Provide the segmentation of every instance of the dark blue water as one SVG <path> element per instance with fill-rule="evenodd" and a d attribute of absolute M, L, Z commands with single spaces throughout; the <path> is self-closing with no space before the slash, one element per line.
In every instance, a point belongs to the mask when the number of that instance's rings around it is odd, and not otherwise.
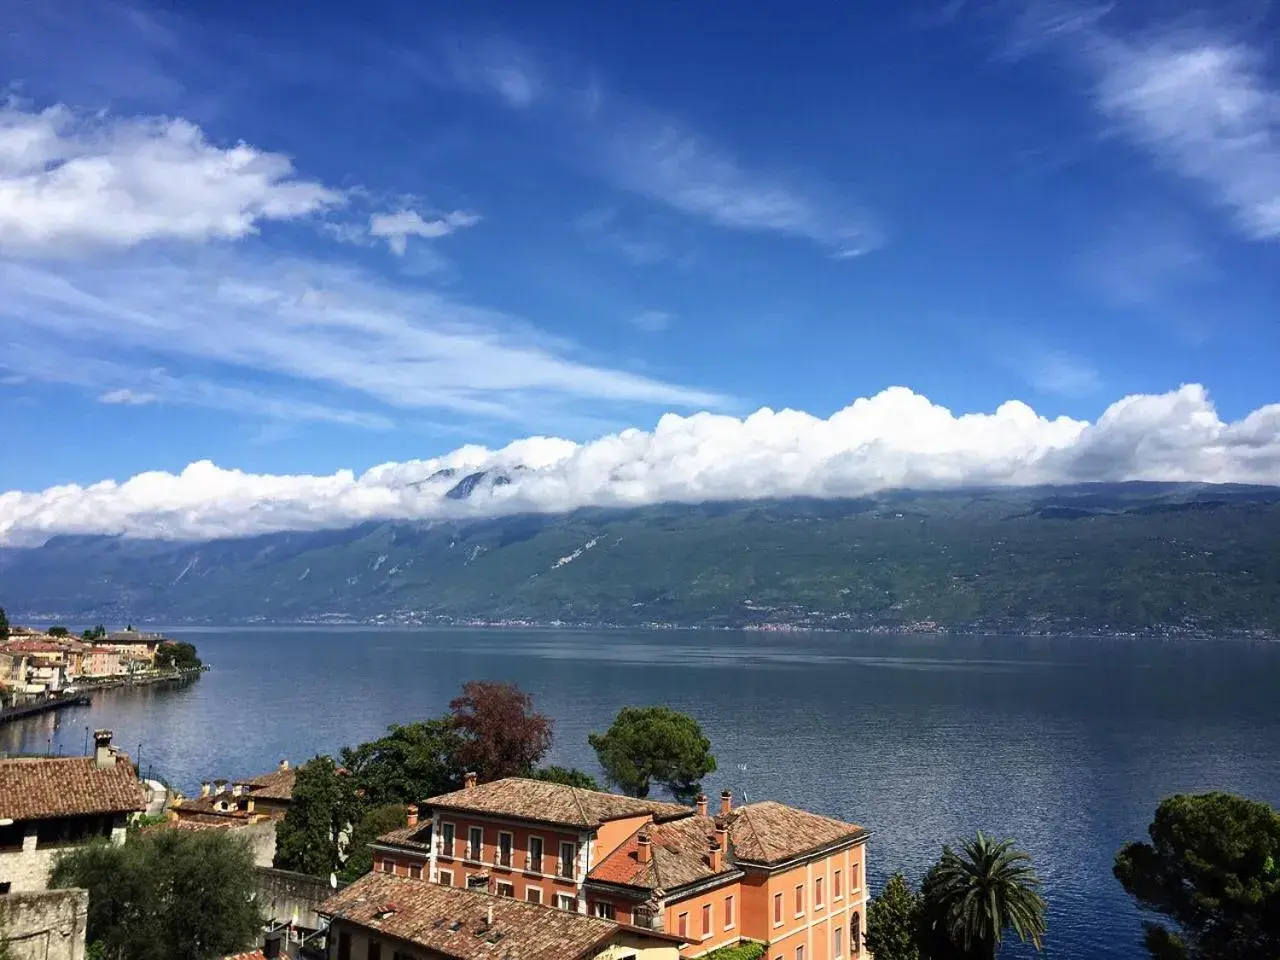
<path fill-rule="evenodd" d="M 514 680 L 535 696 L 538 707 L 557 721 L 553 761 L 596 769 L 585 736 L 606 726 L 623 705 L 661 703 L 695 714 L 712 740 L 721 770 L 705 784 L 710 794 L 730 785 L 753 799 L 772 798 L 864 824 L 872 830 L 870 872 L 876 888 L 891 869 L 919 876 L 944 842 L 983 830 L 1015 837 L 1035 857 L 1050 905 L 1049 957 L 1140 958 L 1140 918 L 1110 873 L 1113 854 L 1123 841 L 1142 836 L 1159 799 L 1173 792 L 1226 789 L 1280 804 L 1280 645 L 1154 645 L 1082 640 L 932 638 L 718 633 L 605 633 L 276 629 L 191 633 L 213 670 L 185 690 L 120 691 L 99 695 L 92 706 L 0 728 L 0 750 L 82 751 L 86 727 L 108 726 L 145 768 L 189 790 L 205 777 L 249 775 L 374 737 L 389 724 L 439 715 L 467 678 Z"/>

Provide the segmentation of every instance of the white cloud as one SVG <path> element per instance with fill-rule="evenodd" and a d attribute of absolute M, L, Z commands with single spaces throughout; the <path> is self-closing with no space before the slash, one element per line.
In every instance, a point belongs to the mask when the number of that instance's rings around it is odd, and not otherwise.
<path fill-rule="evenodd" d="M 129 248 L 153 240 L 173 239 L 193 242 L 239 238 L 255 232 L 262 221 L 297 219 L 341 202 L 342 195 L 318 183 L 298 178 L 289 158 L 244 144 L 223 148 L 210 143 L 198 127 L 182 119 L 78 114 L 62 105 L 35 112 L 11 102 L 0 106 L 0 253 L 63 256 L 103 249 Z"/>
<path fill-rule="evenodd" d="M 401 257 L 407 249 L 407 237 L 414 236 L 427 239 L 434 239 L 450 235 L 460 229 L 472 226 L 480 222 L 480 217 L 472 212 L 454 211 L 430 220 L 424 219 L 418 212 L 411 210 L 402 210 L 388 214 L 374 214 L 369 220 L 369 234 L 374 237 L 386 239 L 391 250 Z"/>
<path fill-rule="evenodd" d="M 992 413 L 955 414 L 902 387 L 856 401 L 825 420 L 799 411 L 763 409 L 743 419 L 710 414 L 664 416 L 652 431 L 628 430 L 581 445 L 555 438 L 531 437 L 495 451 L 472 445 L 431 460 L 383 464 L 358 475 L 346 469 L 327 476 L 252 475 L 199 461 L 177 475 L 151 471 L 126 480 L 0 494 L 0 543 L 37 543 L 56 533 L 104 533 L 173 538 L 232 536 L 276 530 L 338 527 L 369 519 L 414 519 L 536 511 L 561 511 L 587 505 L 622 506 L 668 501 L 734 500 L 793 495 L 854 496 L 883 489 L 1137 480 L 1280 483 L 1280 404 L 1259 408 L 1241 421 L 1223 422 L 1202 386 L 1189 385 L 1166 394 L 1129 396 L 1111 405 L 1096 422 L 1043 418 L 1022 402 L 1009 400 Z M 469 502 L 443 497 L 458 476 L 430 478 L 439 470 L 509 469 L 520 464 L 509 485 L 480 486 Z"/>
<path fill-rule="evenodd" d="M 478 45 L 457 40 L 449 45 L 444 56 L 445 71 L 441 74 L 436 63 L 415 55 L 405 58 L 413 67 L 433 79 L 468 90 L 495 96 L 511 107 L 521 109 L 530 107 L 542 96 L 544 84 L 541 70 L 524 49 L 510 42 L 492 39 Z"/>
<path fill-rule="evenodd" d="M 98 396 L 98 401 L 105 404 L 114 405 L 139 406 L 157 403 L 160 399 L 157 394 L 130 388 L 117 388 L 105 392 Z"/>

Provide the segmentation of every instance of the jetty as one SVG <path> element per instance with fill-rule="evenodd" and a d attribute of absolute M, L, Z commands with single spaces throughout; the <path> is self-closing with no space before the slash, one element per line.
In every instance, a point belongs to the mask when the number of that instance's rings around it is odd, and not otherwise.
<path fill-rule="evenodd" d="M 90 698 L 82 693 L 72 695 L 61 695 L 44 698 L 30 703 L 0 708 L 0 723 L 8 722 L 29 716 L 75 706 L 88 706 L 91 702 Z"/>

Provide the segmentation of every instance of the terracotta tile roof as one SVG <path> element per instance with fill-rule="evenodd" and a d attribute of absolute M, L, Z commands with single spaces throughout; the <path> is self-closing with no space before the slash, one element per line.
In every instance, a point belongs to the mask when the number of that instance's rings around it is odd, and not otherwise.
<path fill-rule="evenodd" d="M 726 855 L 721 871 L 712 871 L 709 861 L 710 841 L 715 837 L 716 821 L 709 816 L 693 816 L 676 821 L 640 828 L 589 873 L 588 879 L 652 890 L 661 888 L 668 891 L 722 874 L 734 873 L 736 868 Z M 651 840 L 651 858 L 648 864 L 639 863 L 639 834 L 647 831 Z"/>
<path fill-rule="evenodd" d="M 121 755 L 113 766 L 97 769 L 93 757 L 59 758 L 20 758 L 0 760 L 0 819 L 29 820 L 65 816 L 142 811 L 146 805 L 145 795 L 132 764 Z"/>
<path fill-rule="evenodd" d="M 622 928 L 616 922 L 471 890 L 381 874 L 368 874 L 321 904 L 318 912 L 425 948 L 451 960 L 572 960 L 593 956 Z M 488 921 L 488 911 L 492 910 L 492 925 Z"/>
<path fill-rule="evenodd" d="M 424 800 L 425 807 L 444 808 L 581 828 L 594 828 L 607 821 L 626 817 L 652 814 L 656 820 L 671 820 L 692 814 L 692 809 L 678 804 L 636 799 L 608 793 L 524 778 L 506 778 Z"/>
<path fill-rule="evenodd" d="M 255 798 L 266 799 L 291 800 L 298 768 L 290 767 L 285 769 L 279 769 L 243 782 L 253 788 L 252 793 Z"/>
<path fill-rule="evenodd" d="M 845 839 L 854 839 L 868 833 L 862 827 L 784 805 L 775 801 L 764 801 L 739 807 L 728 815 L 731 851 L 736 860 L 762 864 L 774 864 L 786 861 Z"/>
<path fill-rule="evenodd" d="M 414 826 L 402 827 L 379 836 L 377 842 L 384 845 L 395 846 L 426 852 L 430 852 L 430 845 L 427 841 L 428 831 L 432 822 L 428 819 L 425 824 L 421 822 Z"/>

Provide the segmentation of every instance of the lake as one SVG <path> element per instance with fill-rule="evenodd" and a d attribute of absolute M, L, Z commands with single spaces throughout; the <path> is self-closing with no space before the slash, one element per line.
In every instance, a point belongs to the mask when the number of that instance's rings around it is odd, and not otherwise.
<path fill-rule="evenodd" d="M 1157 802 L 1170 793 L 1224 788 L 1280 805 L 1280 644 L 1163 644 L 1077 639 L 933 637 L 715 632 L 603 632 L 275 628 L 184 632 L 214 669 L 187 688 L 112 691 L 96 695 L 93 705 L 0 727 L 0 750 L 81 753 L 87 727 L 109 727 L 144 769 L 192 792 L 203 778 L 248 776 L 375 737 L 388 725 L 440 715 L 465 679 L 516 680 L 557 723 L 552 761 L 597 770 L 585 737 L 604 728 L 623 705 L 662 703 L 695 715 L 712 741 L 721 770 L 705 783 L 712 796 L 728 785 L 751 800 L 771 798 L 863 824 L 871 830 L 869 870 L 875 889 L 896 868 L 917 878 L 945 842 L 982 830 L 1015 837 L 1035 858 L 1050 906 L 1050 957 L 1142 958 L 1140 916 L 1111 874 L 1112 857 L 1122 842 L 1143 836 Z"/>

